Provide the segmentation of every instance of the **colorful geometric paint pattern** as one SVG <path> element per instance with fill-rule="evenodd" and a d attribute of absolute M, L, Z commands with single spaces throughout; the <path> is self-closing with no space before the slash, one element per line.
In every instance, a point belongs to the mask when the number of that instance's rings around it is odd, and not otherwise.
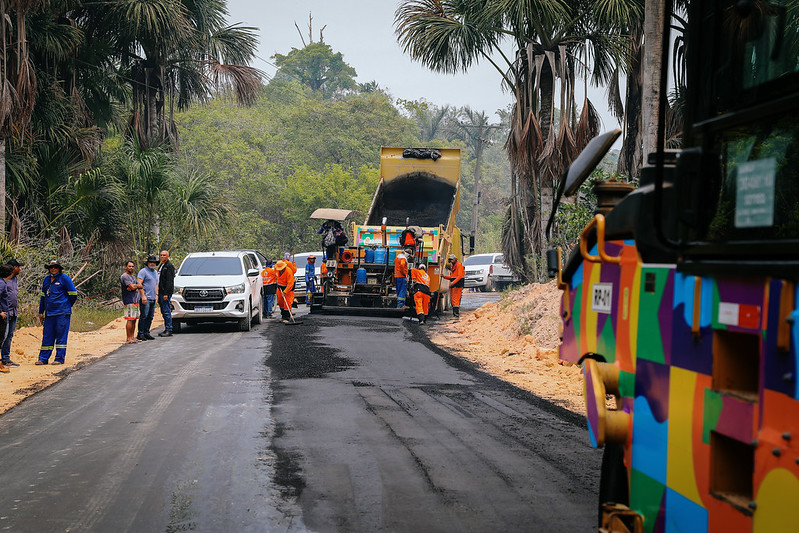
<path fill-rule="evenodd" d="M 621 408 L 633 415 L 624 458 L 630 477 L 630 507 L 643 515 L 647 533 L 706 532 L 751 532 L 799 531 L 799 349 L 799 313 L 796 280 L 715 276 L 697 277 L 676 272 L 674 266 L 640 264 L 633 242 L 605 243 L 608 255 L 621 257 L 620 264 L 582 262 L 567 282 L 570 288 L 564 292 L 571 313 L 564 323 L 560 358 L 574 363 L 591 352 L 620 369 Z M 780 348 L 778 339 L 781 329 L 790 336 L 789 346 Z M 596 428 L 591 426 L 591 443 L 596 446 Z"/>

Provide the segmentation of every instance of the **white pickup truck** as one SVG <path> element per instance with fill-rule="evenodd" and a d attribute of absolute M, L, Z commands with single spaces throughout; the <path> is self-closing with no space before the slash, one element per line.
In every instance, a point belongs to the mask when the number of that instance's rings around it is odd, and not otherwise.
<path fill-rule="evenodd" d="M 519 279 L 504 262 L 504 256 L 500 253 L 489 253 L 485 254 L 478 254 L 467 257 L 464 261 L 465 275 L 465 282 L 464 284 L 466 288 L 475 288 L 481 291 L 491 291 L 504 288 L 514 283 L 518 283 Z"/>

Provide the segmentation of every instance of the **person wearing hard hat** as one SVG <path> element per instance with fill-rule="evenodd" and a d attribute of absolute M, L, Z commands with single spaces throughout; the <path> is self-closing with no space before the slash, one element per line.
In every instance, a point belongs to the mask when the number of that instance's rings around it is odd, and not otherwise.
<path fill-rule="evenodd" d="M 394 262 L 394 275 L 397 299 L 397 308 L 401 308 L 405 307 L 407 292 L 408 260 L 405 253 L 402 251 L 396 255 Z"/>
<path fill-rule="evenodd" d="M 294 287 L 295 281 L 293 271 L 285 261 L 281 260 L 276 263 L 275 268 L 277 272 L 278 304 L 281 310 L 281 318 L 285 324 L 292 318 L 290 310 L 294 299 Z"/>
<path fill-rule="evenodd" d="M 312 254 L 307 257 L 307 263 L 305 267 L 306 297 L 306 304 L 309 305 L 312 303 L 312 295 L 316 292 L 316 278 L 315 255 Z"/>
<path fill-rule="evenodd" d="M 72 307 L 77 299 L 77 291 L 70 277 L 63 273 L 63 268 L 58 260 L 52 260 L 45 267 L 48 272 L 43 281 L 39 307 L 39 318 L 43 325 L 43 333 L 42 344 L 36 365 L 47 365 L 54 348 L 56 352 L 53 364 L 59 365 L 64 364 L 65 360 Z"/>
<path fill-rule="evenodd" d="M 296 274 L 298 270 L 296 263 L 292 260 L 293 254 L 289 253 L 290 252 L 285 252 L 283 256 L 284 257 L 283 261 L 285 262 L 287 267 L 292 271 L 292 274 Z M 293 308 L 297 308 L 298 306 L 297 302 L 293 300 L 290 300 L 291 304 Z M 294 288 L 293 285 L 290 289 L 293 296 L 294 292 Z"/>
<path fill-rule="evenodd" d="M 462 293 L 464 287 L 465 271 L 463 264 L 459 262 L 454 254 L 449 254 L 449 263 L 450 275 L 441 276 L 444 278 L 450 280 L 450 298 L 454 317 L 459 317 L 459 310 Z"/>
<path fill-rule="evenodd" d="M 429 305 L 431 293 L 430 290 L 430 278 L 427 272 L 425 264 L 420 264 L 419 267 L 411 270 L 411 277 L 413 282 L 414 300 L 417 317 L 421 325 L 424 324 L 429 310 Z"/>

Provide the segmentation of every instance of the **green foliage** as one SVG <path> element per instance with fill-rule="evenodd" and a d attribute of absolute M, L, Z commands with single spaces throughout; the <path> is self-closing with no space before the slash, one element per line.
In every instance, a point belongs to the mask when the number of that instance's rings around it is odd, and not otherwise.
<path fill-rule="evenodd" d="M 287 55 L 275 54 L 273 58 L 278 68 L 275 78 L 295 80 L 308 87 L 315 93 L 328 97 L 347 91 L 356 89 L 357 85 L 354 79 L 357 75 L 356 71 L 344 61 L 341 53 L 334 53 L 331 47 L 322 41 L 309 44 L 301 49 L 293 48 Z"/>
<path fill-rule="evenodd" d="M 417 144 L 412 121 L 400 115 L 387 96 L 381 92 L 354 94 L 339 100 L 321 100 L 314 98 L 308 89 L 293 81 L 275 80 L 267 86 L 254 106 L 246 110 L 221 100 L 215 100 L 202 108 L 189 110 L 176 116 L 182 140 L 181 165 L 190 161 L 201 171 L 216 176 L 232 206 L 231 221 L 215 233 L 192 241 L 195 250 L 228 247 L 255 247 L 272 256 L 283 251 L 310 251 L 319 249 L 318 222 L 309 220 L 310 214 L 319 207 L 334 207 L 355 210 L 358 222 L 364 218 L 378 182 L 379 150 L 381 146 L 412 146 Z"/>

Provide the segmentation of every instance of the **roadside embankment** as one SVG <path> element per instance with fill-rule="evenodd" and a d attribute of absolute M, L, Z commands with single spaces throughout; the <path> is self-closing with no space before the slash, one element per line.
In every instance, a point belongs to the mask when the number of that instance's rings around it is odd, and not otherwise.
<path fill-rule="evenodd" d="M 439 322 L 440 326 L 430 330 L 430 338 L 436 344 L 450 352 L 473 362 L 485 371 L 551 402 L 579 414 L 584 413 L 581 372 L 579 367 L 559 361 L 557 349 L 559 342 L 561 324 L 559 314 L 561 294 L 554 281 L 546 284 L 531 284 L 509 292 L 498 302 L 486 304 L 474 311 L 461 313 L 461 318 Z"/>

